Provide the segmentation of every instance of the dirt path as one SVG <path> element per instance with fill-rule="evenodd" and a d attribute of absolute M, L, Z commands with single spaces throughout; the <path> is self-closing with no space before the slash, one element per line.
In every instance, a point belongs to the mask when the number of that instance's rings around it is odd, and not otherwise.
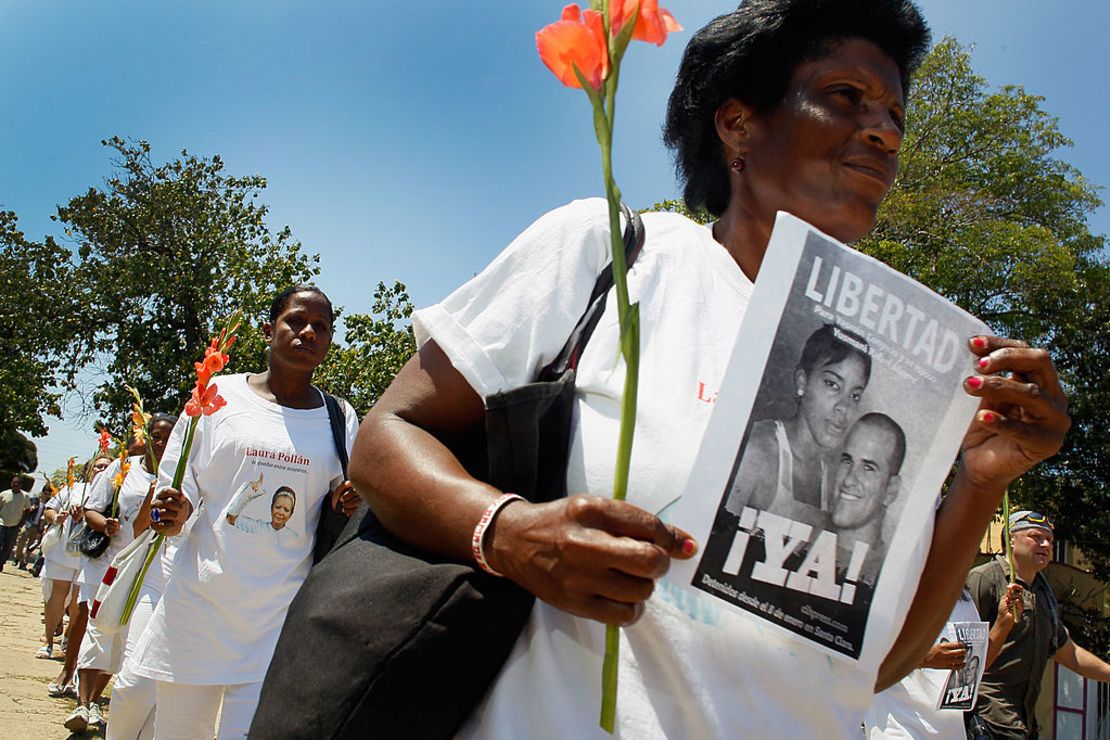
<path fill-rule="evenodd" d="M 100 735 L 73 735 L 61 723 L 76 705 L 72 699 L 54 699 L 47 696 L 47 683 L 54 679 L 61 667 L 61 659 L 49 660 L 34 659 L 33 654 L 40 644 L 39 638 L 42 633 L 42 594 L 39 580 L 8 563 L 0 575 L 0 736 L 7 740 L 48 740 L 95 737 Z"/>

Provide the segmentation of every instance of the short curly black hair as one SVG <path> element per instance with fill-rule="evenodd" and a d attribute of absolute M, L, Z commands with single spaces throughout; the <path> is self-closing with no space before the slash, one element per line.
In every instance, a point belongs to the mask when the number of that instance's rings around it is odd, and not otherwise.
<path fill-rule="evenodd" d="M 292 296 L 298 293 L 313 293 L 321 297 L 328 305 L 330 318 L 334 321 L 334 310 L 331 302 L 327 295 L 316 285 L 309 283 L 300 283 L 287 288 L 282 291 L 275 296 L 269 308 L 269 321 L 272 325 L 277 318 L 286 308 Z"/>
<path fill-rule="evenodd" d="M 899 68 L 903 90 L 908 90 L 909 79 L 927 53 L 931 34 L 918 8 L 908 0 L 746 0 L 736 11 L 716 18 L 695 34 L 686 48 L 669 101 L 663 136 L 664 143 L 675 152 L 676 173 L 683 184 L 687 208 L 706 210 L 719 217 L 728 205 L 730 194 L 729 179 L 715 123 L 715 113 L 726 100 L 736 97 L 762 113 L 780 104 L 797 65 L 818 58 L 839 41 L 858 37 L 872 42 L 893 59 Z"/>

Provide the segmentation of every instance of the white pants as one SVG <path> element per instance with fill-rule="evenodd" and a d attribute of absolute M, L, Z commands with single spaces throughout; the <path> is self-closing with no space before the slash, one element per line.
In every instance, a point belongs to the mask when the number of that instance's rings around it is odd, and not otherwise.
<path fill-rule="evenodd" d="M 157 681 L 156 692 L 157 710 L 155 720 L 155 735 L 158 740 L 212 740 L 214 734 L 218 740 L 239 740 L 246 737 L 258 703 L 262 682 L 230 685 L 191 685 Z M 218 713 L 220 727 L 215 727 Z"/>
<path fill-rule="evenodd" d="M 149 740 L 153 737 L 156 699 L 154 680 L 134 674 L 129 659 L 162 595 L 143 586 L 128 624 L 123 667 L 115 678 L 111 696 L 111 720 L 107 727 L 106 740 Z"/>

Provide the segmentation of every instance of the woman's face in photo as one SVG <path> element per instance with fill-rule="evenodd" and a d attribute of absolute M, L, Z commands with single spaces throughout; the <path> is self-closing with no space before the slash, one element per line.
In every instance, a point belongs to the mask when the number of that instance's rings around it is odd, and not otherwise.
<path fill-rule="evenodd" d="M 285 495 L 281 495 L 276 498 L 271 507 L 272 525 L 274 529 L 282 529 L 290 519 L 294 508 L 294 503 L 291 497 Z"/>
<path fill-rule="evenodd" d="M 798 370 L 799 388 L 801 392 L 799 412 L 818 445 L 825 449 L 839 448 L 843 442 L 848 430 L 859 416 L 859 404 L 867 383 L 865 362 L 858 354 L 850 353 L 838 362 L 819 364 L 809 371 Z"/>

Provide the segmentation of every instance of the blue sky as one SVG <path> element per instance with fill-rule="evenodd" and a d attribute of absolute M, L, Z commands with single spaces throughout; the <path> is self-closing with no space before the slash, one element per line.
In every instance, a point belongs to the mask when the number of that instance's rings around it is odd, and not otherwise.
<path fill-rule="evenodd" d="M 266 175 L 271 228 L 289 225 L 309 251 L 321 254 L 320 286 L 349 311 L 366 311 L 376 282 L 405 281 L 417 306 L 434 302 L 480 269 L 520 230 L 539 214 L 573 198 L 601 193 L 600 170 L 585 97 L 558 84 L 536 57 L 533 32 L 558 16 L 562 3 L 512 0 L 418 3 L 359 1 L 227 0 L 4 0 L 0 5 L 0 85 L 6 109 L 0 120 L 0 208 L 15 211 L 28 238 L 62 234 L 49 218 L 56 205 L 102 181 L 110 171 L 108 151 L 98 143 L 112 134 L 149 140 L 157 162 L 172 158 L 184 147 L 197 154 L 221 154 L 230 173 Z M 1044 105 L 1076 145 L 1063 154 L 1097 185 L 1110 184 L 1110 151 L 1102 139 L 1110 111 L 1110 65 L 1103 33 L 1110 24 L 1110 5 L 1086 0 L 934 0 L 920 3 L 937 39 L 949 34 L 974 47 L 973 66 L 994 86 L 1015 82 L 1046 98 Z M 670 158 L 658 141 L 663 110 L 684 44 L 694 30 L 733 4 L 707 0 L 663 2 L 687 29 L 660 48 L 637 43 L 626 57 L 619 96 L 615 172 L 627 202 L 640 207 L 677 194 Z M 72 454 L 87 454 L 94 443 L 91 422 L 70 411 L 66 421 L 52 421 L 49 437 L 38 440 L 40 467 L 51 471 Z M 1091 221 L 1096 232 L 1110 233 L 1110 209 L 1103 207 Z"/>

